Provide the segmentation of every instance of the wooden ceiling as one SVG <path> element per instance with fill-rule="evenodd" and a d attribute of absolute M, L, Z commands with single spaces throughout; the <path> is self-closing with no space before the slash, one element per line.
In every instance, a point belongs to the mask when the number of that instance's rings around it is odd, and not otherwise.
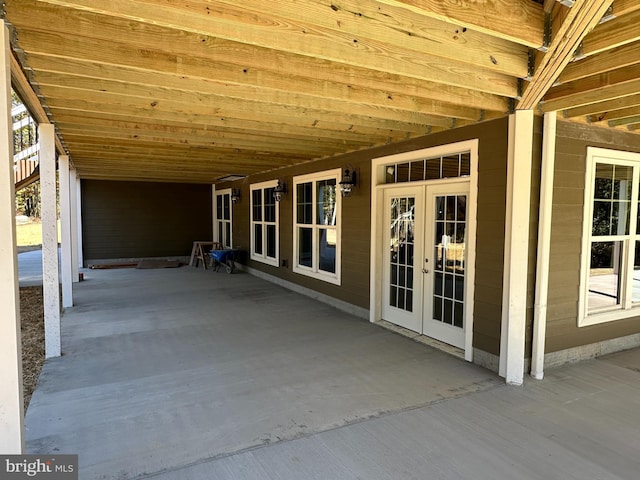
<path fill-rule="evenodd" d="M 82 178 L 202 182 L 211 183 L 228 174 L 245 175 L 405 139 L 505 115 L 515 109 L 558 110 L 568 119 L 640 132 L 640 0 L 260 0 L 5 0 L 4 18 L 12 28 L 14 52 Z"/>

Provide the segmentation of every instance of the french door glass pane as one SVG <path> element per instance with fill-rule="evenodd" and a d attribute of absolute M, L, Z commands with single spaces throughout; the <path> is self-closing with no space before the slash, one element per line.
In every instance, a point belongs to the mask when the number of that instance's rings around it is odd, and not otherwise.
<path fill-rule="evenodd" d="M 389 302 L 391 306 L 408 311 L 413 311 L 414 240 L 415 218 L 415 199 L 411 197 L 391 198 L 390 229 L 390 260 Z"/>
<path fill-rule="evenodd" d="M 466 259 L 465 245 L 466 233 L 466 195 L 449 195 L 435 197 L 434 256 L 433 315 L 434 319 L 463 329 L 465 259 Z"/>
<path fill-rule="evenodd" d="M 225 222 L 225 229 L 224 246 L 230 248 L 231 246 L 231 223 L 229 222 Z"/>
<path fill-rule="evenodd" d="M 332 273 L 335 273 L 336 257 L 336 242 L 335 240 L 336 230 L 323 229 L 319 229 L 318 253 L 319 263 L 319 270 Z"/>
<path fill-rule="evenodd" d="M 588 307 L 589 311 L 600 308 L 620 305 L 621 299 L 621 277 L 624 242 L 620 241 L 611 241 L 607 242 L 591 242 L 590 272 L 588 286 Z"/>

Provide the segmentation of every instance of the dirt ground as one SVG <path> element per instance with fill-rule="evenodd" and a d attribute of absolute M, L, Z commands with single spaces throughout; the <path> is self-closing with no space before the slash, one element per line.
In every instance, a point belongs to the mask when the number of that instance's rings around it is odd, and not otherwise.
<path fill-rule="evenodd" d="M 36 384 L 45 359 L 44 338 L 44 320 L 43 299 L 42 286 L 35 287 L 26 287 L 20 288 L 20 299 L 21 321 L 23 376 L 24 398 L 25 411 L 26 411 Z"/>

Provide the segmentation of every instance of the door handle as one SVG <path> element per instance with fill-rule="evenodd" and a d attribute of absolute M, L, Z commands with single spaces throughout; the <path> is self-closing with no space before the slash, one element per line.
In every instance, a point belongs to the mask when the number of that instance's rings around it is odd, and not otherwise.
<path fill-rule="evenodd" d="M 424 268 L 422 270 L 423 275 L 424 274 L 428 274 L 429 272 L 430 271 Z"/>

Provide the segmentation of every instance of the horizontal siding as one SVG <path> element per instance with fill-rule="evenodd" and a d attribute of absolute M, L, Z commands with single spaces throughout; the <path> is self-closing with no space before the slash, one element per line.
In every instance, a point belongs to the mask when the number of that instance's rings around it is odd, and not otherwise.
<path fill-rule="evenodd" d="M 101 259 L 136 258 L 189 255 L 193 240 L 210 240 L 212 228 L 211 219 L 211 187 L 207 185 L 198 185 L 140 182 L 125 182 L 90 180 L 82 180 L 82 211 L 83 251 L 85 262 Z"/>
<path fill-rule="evenodd" d="M 621 150 L 640 152 L 640 141 L 638 136 L 625 132 L 566 122 L 558 122 L 556 149 L 550 261 L 546 351 L 548 353 L 628 335 L 640 332 L 640 317 L 610 322 L 603 324 L 579 328 L 577 325 L 584 204 L 584 184 L 587 150 L 589 146 Z"/>
<path fill-rule="evenodd" d="M 280 203 L 280 259 L 287 261 L 287 267 L 273 267 L 247 259 L 248 266 L 363 308 L 369 309 L 370 237 L 371 162 L 374 158 L 477 138 L 480 140 L 477 251 L 476 277 L 477 281 L 474 318 L 474 346 L 494 354 L 499 352 L 500 327 L 502 304 L 502 280 L 504 244 L 508 118 L 500 119 L 447 131 L 400 143 L 356 152 L 258 175 L 233 183 L 219 185 L 218 188 L 241 188 L 242 201 L 234 206 L 234 244 L 249 247 L 249 193 L 251 184 L 278 178 L 287 183 L 289 191 Z M 292 272 L 293 206 L 292 180 L 294 176 L 344 167 L 349 164 L 354 166 L 359 175 L 358 184 L 351 197 L 344 199 L 342 214 L 342 286 L 336 286 Z"/>

